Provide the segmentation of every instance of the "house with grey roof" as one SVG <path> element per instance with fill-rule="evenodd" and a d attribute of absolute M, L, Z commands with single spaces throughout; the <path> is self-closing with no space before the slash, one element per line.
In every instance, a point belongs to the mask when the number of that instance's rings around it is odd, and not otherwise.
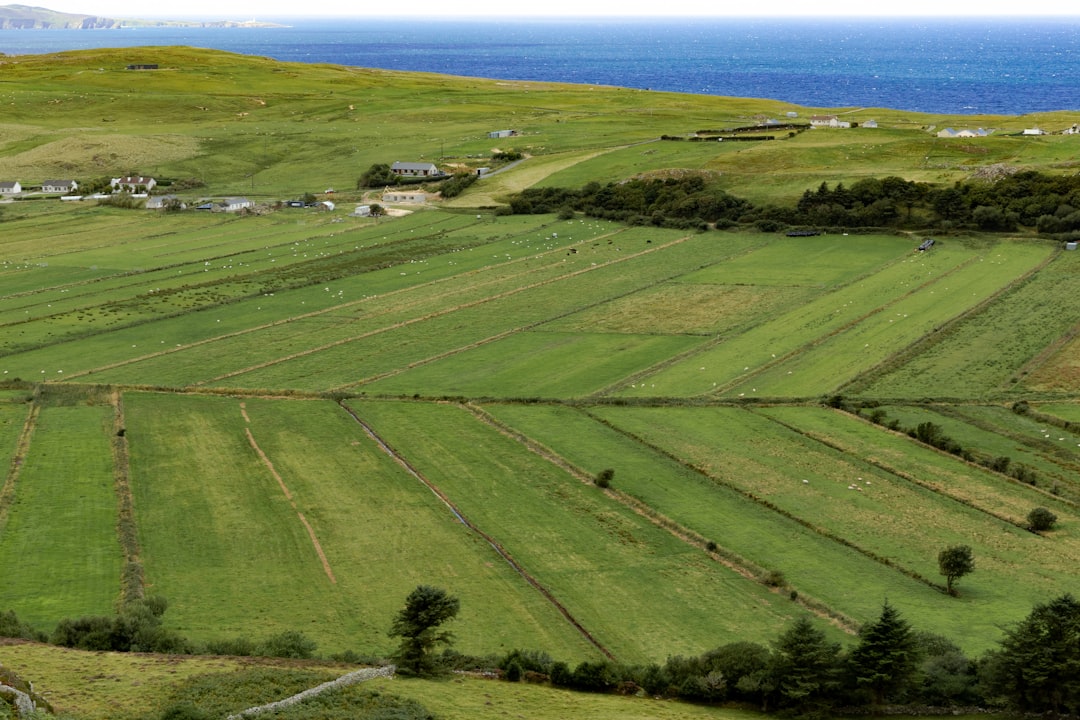
<path fill-rule="evenodd" d="M 22 192 L 22 186 L 17 180 L 12 182 L 0 182 L 0 195 L 14 195 Z"/>
<path fill-rule="evenodd" d="M 405 162 L 395 161 L 391 167 L 391 172 L 397 175 L 405 177 L 437 177 L 443 174 L 433 163 L 423 163 Z"/>

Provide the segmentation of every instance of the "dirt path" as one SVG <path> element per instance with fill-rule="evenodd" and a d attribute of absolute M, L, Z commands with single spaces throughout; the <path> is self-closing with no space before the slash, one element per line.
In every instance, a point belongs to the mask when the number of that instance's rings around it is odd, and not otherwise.
<path fill-rule="evenodd" d="M 125 426 L 125 417 L 122 396 L 119 390 L 113 390 L 110 401 L 114 408 L 113 447 L 114 485 L 118 505 L 117 528 L 118 540 L 124 555 L 124 565 L 121 582 L 121 600 L 125 603 L 144 597 L 145 591 L 145 580 L 141 563 L 133 496 L 130 481 L 129 450 Z"/>
<path fill-rule="evenodd" d="M 30 404 L 26 420 L 17 443 L 16 450 L 12 457 L 8 472 L 3 486 L 0 490 L 0 531 L 2 531 L 7 520 L 9 509 L 15 498 L 15 487 L 22 465 L 23 461 L 27 454 L 40 411 L 41 407 L 39 403 L 35 401 Z"/>

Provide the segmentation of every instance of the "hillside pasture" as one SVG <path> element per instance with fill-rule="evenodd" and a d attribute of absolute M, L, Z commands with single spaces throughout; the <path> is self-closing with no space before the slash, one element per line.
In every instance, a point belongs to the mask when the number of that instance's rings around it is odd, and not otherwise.
<path fill-rule="evenodd" d="M 21 618 L 36 625 L 48 626 L 60 618 L 91 614 L 110 614 L 119 597 L 122 554 L 116 531 L 117 496 L 115 492 L 111 443 L 115 410 L 108 402 L 94 401 L 75 395 L 73 403 L 65 395 L 55 396 L 46 399 L 36 417 L 30 416 L 26 447 L 17 448 L 0 501 L 0 559 L 4 580 L 0 585 L 0 606 L 15 610 Z M 26 419 L 25 406 L 5 419 L 22 430 L 18 415 Z"/>
<path fill-rule="evenodd" d="M 931 583 L 939 583 L 936 554 L 948 545 L 967 544 L 973 548 L 980 572 L 964 580 L 963 602 L 980 606 L 978 617 L 967 617 L 963 634 L 953 630 L 953 637 L 989 640 L 996 637 L 994 629 L 1038 600 L 1067 588 L 1074 577 L 1075 556 L 1068 541 L 1063 551 L 1056 543 L 863 459 L 864 449 L 853 455 L 744 410 L 723 408 L 693 409 L 659 408 L 603 408 L 598 414 L 619 428 L 695 466 L 714 479 L 773 506 L 826 536 L 840 539 L 883 563 Z"/>
<path fill-rule="evenodd" d="M 463 516 L 498 543 L 542 585 L 609 651 L 624 662 L 660 661 L 670 654 L 685 654 L 716 645 L 718 640 L 767 636 L 806 611 L 708 557 L 703 550 L 686 543 L 613 500 L 470 415 L 466 409 L 449 405 L 399 402 L 349 402 L 356 413 L 456 506 Z"/>

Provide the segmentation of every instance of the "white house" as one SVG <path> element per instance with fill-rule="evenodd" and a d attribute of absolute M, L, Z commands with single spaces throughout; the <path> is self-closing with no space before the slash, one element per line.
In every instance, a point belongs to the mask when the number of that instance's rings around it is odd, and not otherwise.
<path fill-rule="evenodd" d="M 45 193 L 54 193 L 69 194 L 78 188 L 77 182 L 73 180 L 45 180 L 41 186 L 41 191 Z"/>
<path fill-rule="evenodd" d="M 878 124 L 877 124 L 876 120 L 871 119 L 866 121 L 861 124 L 861 127 L 868 128 L 878 128 Z"/>
<path fill-rule="evenodd" d="M 254 203 L 249 199 L 242 197 L 230 197 L 223 200 L 222 209 L 226 212 L 235 212 L 253 207 Z"/>
<path fill-rule="evenodd" d="M 0 182 L 0 194 L 7 195 L 12 195 L 22 193 L 22 185 L 17 181 L 13 182 Z"/>
<path fill-rule="evenodd" d="M 810 118 L 810 124 L 812 128 L 850 128 L 850 123 L 845 121 L 840 121 L 837 115 L 812 115 Z"/>
<path fill-rule="evenodd" d="M 177 195 L 171 194 L 167 195 L 150 197 L 145 204 L 145 209 L 163 209 L 169 206 L 173 203 L 177 203 L 180 209 L 186 209 L 187 205 L 178 199 Z"/>
<path fill-rule="evenodd" d="M 147 192 L 153 189 L 156 184 L 156 180 L 152 177 L 134 176 L 128 176 L 124 177 L 111 179 L 110 185 L 115 192 L 127 192 L 131 193 L 142 192 Z"/>
<path fill-rule="evenodd" d="M 1072 126 L 1062 131 L 1062 134 L 1069 135 L 1080 134 L 1080 128 L 1077 124 L 1073 124 Z"/>
<path fill-rule="evenodd" d="M 1037 136 L 1046 135 L 1047 133 L 1036 126 L 1035 128 L 1028 128 L 1024 129 L 1022 134 L 1026 136 Z"/>
<path fill-rule="evenodd" d="M 433 163 L 417 163 L 401 162 L 395 161 L 391 167 L 391 172 L 397 175 L 411 177 L 427 177 L 442 176 L 441 172 Z"/>

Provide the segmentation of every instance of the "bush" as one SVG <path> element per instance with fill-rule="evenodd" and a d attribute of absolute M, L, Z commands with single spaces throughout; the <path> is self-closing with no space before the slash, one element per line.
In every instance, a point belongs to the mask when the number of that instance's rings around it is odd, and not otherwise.
<path fill-rule="evenodd" d="M 607 468 L 601 471 L 595 477 L 594 481 L 597 486 L 605 489 L 610 487 L 612 481 L 615 473 L 614 469 Z"/>
<path fill-rule="evenodd" d="M 4 612 L 0 612 L 0 637 L 32 640 L 40 642 L 44 642 L 47 638 L 46 634 L 19 620 L 14 611 L 10 610 Z"/>
<path fill-rule="evenodd" d="M 1054 527 L 1058 519 L 1056 515 L 1048 509 L 1044 507 L 1036 507 L 1027 514 L 1027 519 L 1030 529 L 1035 532 L 1040 532 L 1050 530 Z"/>
<path fill-rule="evenodd" d="M 259 646 L 259 653 L 263 656 L 284 658 L 307 659 L 313 657 L 318 645 L 301 632 L 295 631 L 285 631 L 268 638 Z"/>

